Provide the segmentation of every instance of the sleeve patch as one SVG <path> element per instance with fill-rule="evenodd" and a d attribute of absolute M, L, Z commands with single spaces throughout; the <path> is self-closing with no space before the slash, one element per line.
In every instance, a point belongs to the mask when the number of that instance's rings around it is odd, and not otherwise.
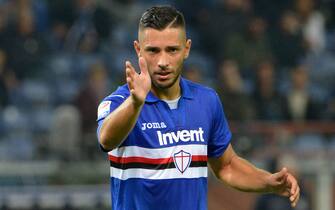
<path fill-rule="evenodd" d="M 104 118 L 105 117 L 109 114 L 110 110 L 111 101 L 103 101 L 98 107 L 98 119 Z"/>

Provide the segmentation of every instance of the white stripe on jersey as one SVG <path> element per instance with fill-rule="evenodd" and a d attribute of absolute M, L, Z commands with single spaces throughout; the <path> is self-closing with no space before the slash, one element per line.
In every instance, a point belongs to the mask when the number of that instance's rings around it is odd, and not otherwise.
<path fill-rule="evenodd" d="M 126 180 L 130 178 L 138 178 L 155 180 L 168 179 L 189 178 L 198 178 L 205 177 L 206 179 L 208 172 L 208 168 L 206 167 L 191 167 L 187 168 L 187 170 L 182 173 L 176 168 L 172 168 L 161 170 L 153 170 L 140 168 L 132 169 L 128 169 L 124 170 L 112 167 L 110 169 L 111 177 L 116 178 L 123 180 Z"/>
<path fill-rule="evenodd" d="M 180 145 L 163 148 L 146 148 L 135 146 L 127 146 L 119 148 L 117 148 L 109 152 L 108 154 L 111 155 L 118 157 L 136 157 L 155 158 L 165 158 L 172 157 L 174 153 L 176 153 L 180 151 L 180 150 L 184 150 L 186 152 L 191 153 L 191 155 L 207 155 L 207 145 L 204 145 L 194 144 L 192 145 Z"/>
<path fill-rule="evenodd" d="M 124 99 L 125 97 L 121 95 L 110 95 L 110 97 L 119 97 Z"/>

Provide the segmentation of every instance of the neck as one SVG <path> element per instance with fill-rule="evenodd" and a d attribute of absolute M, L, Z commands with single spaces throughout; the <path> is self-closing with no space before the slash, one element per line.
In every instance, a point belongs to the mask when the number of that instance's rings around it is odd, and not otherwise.
<path fill-rule="evenodd" d="M 172 100 L 178 98 L 181 94 L 180 81 L 180 77 L 171 87 L 167 88 L 159 88 L 152 85 L 152 89 L 151 90 L 155 96 L 156 96 L 161 99 L 166 100 Z"/>

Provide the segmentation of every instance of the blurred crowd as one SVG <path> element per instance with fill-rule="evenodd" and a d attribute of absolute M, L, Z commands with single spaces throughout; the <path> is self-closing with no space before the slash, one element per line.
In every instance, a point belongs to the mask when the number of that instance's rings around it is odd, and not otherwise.
<path fill-rule="evenodd" d="M 278 0 L 274 1 L 260 0 L 194 0 L 191 5 L 188 1 L 117 0 L 0 0 L 0 158 L 8 159 L 28 159 L 51 158 L 73 159 L 85 157 L 95 159 L 98 151 L 95 134 L 96 126 L 96 112 L 99 102 L 119 85 L 124 84 L 124 63 L 127 58 L 136 64 L 136 55 L 133 49 L 133 42 L 137 37 L 137 26 L 140 16 L 147 7 L 158 4 L 171 4 L 183 12 L 186 18 L 188 35 L 192 40 L 192 48 L 190 58 L 185 62 L 184 77 L 215 88 L 221 97 L 228 120 L 241 122 L 258 121 L 284 122 L 333 121 L 335 117 L 335 3 L 331 0 Z"/>
<path fill-rule="evenodd" d="M 216 89 L 222 101 L 229 122 L 238 122 L 239 128 L 234 135 L 234 143 L 237 151 L 270 162 L 267 168 L 274 172 L 283 165 L 288 166 L 294 171 L 299 164 L 288 154 L 303 154 L 316 159 L 315 151 L 335 153 L 335 136 L 316 133 L 303 133 L 294 137 L 295 141 L 287 142 L 292 139 L 286 132 L 271 133 L 261 136 L 246 132 L 243 126 L 257 122 L 274 123 L 335 122 L 335 0 L 195 0 L 189 1 L 169 0 L 0 0 L 0 160 L 61 160 L 65 161 L 98 160 L 105 158 L 99 150 L 96 137 L 96 112 L 99 102 L 117 87 L 125 82 L 124 67 L 125 60 L 129 60 L 136 65 L 137 59 L 133 47 L 133 42 L 137 37 L 137 25 L 140 17 L 144 10 L 152 5 L 171 4 L 184 13 L 186 21 L 188 37 L 192 39 L 192 47 L 190 58 L 186 61 L 183 73 L 186 78 L 206 85 Z M 287 201 L 272 195 L 265 195 L 257 200 L 255 209 L 270 209 L 270 206 L 279 209 L 290 209 Z M 303 193 L 298 209 L 311 210 L 309 194 Z M 283 144 L 290 145 L 283 150 Z M 99 198 L 96 206 L 101 206 Z M 268 146 L 264 150 L 264 141 Z M 6 203 L 0 209 L 5 209 Z M 39 209 L 35 206 L 31 209 Z"/>

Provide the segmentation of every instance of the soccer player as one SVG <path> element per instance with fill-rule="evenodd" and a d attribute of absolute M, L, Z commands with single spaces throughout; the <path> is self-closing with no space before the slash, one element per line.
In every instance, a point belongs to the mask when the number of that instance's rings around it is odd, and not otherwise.
<path fill-rule="evenodd" d="M 237 155 L 230 144 L 231 134 L 218 96 L 214 90 L 191 82 L 182 78 L 181 74 L 184 60 L 188 57 L 191 46 L 191 40 L 186 37 L 185 23 L 183 15 L 175 9 L 169 6 L 159 6 L 148 9 L 142 16 L 139 23 L 138 40 L 133 42 L 138 58 L 141 73 L 137 73 L 131 62 L 126 61 L 125 66 L 127 84 L 120 87 L 100 103 L 98 110 L 98 128 L 97 133 L 102 149 L 108 152 L 110 162 L 112 205 L 113 210 L 179 210 L 183 209 L 192 210 L 202 210 L 207 209 L 207 162 L 218 179 L 222 180 L 226 184 L 241 191 L 256 192 L 270 192 L 289 197 L 292 207 L 297 204 L 299 197 L 299 187 L 295 178 L 284 168 L 273 174 L 257 168 Z"/>

